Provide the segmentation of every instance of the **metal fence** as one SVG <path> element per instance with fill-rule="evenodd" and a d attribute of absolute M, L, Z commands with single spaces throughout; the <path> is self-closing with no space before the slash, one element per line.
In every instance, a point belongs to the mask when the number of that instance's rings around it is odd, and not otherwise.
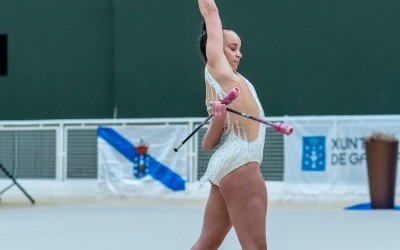
<path fill-rule="evenodd" d="M 61 181 L 79 179 L 97 179 L 97 126 L 106 126 L 121 127 L 155 125 L 183 124 L 188 126 L 189 131 L 195 129 L 204 118 L 166 118 L 164 119 L 125 119 L 91 120 L 31 121 L 0 122 L 0 162 L 10 170 L 18 179 L 51 179 Z M 265 180 L 282 181 L 284 168 L 284 147 L 283 136 L 274 132 L 268 127 L 266 135 L 265 151 L 261 169 Z M 189 163 L 187 181 L 192 182 L 198 180 L 204 173 L 207 167 L 208 161 L 213 151 L 205 152 L 201 150 L 201 142 L 206 130 L 205 126 L 187 143 L 189 148 Z M 277 122 L 283 118 L 269 119 Z M 0 178 L 6 177 L 0 173 Z"/>

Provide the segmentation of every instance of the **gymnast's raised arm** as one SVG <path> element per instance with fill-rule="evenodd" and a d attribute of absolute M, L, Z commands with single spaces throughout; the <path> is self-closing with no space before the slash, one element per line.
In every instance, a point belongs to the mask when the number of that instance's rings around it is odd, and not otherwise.
<path fill-rule="evenodd" d="M 223 48 L 224 44 L 223 37 L 223 32 L 221 20 L 219 14 L 219 12 L 214 0 L 198 0 L 199 8 L 202 15 L 205 21 L 207 32 L 207 43 L 206 48 L 207 62 L 212 68 L 217 69 L 223 67 L 228 67 L 229 65 L 224 54 Z"/>

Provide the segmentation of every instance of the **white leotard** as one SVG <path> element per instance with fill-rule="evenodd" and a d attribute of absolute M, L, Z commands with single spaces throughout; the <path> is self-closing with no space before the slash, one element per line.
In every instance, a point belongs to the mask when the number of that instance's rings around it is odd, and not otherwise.
<path fill-rule="evenodd" d="M 265 126 L 262 126 L 257 122 L 232 113 L 228 112 L 224 138 L 222 139 L 216 150 L 210 159 L 205 175 L 199 180 L 203 183 L 209 181 L 218 186 L 222 178 L 234 170 L 250 162 L 256 162 L 261 165 L 265 139 Z M 205 69 L 206 93 L 206 105 L 210 111 L 209 102 L 222 99 L 229 90 L 233 87 L 240 87 L 240 93 L 237 99 L 227 106 L 231 108 L 256 117 L 264 118 L 264 113 L 254 88 L 250 82 L 242 76 L 236 72 L 240 77 L 241 81 L 235 81 L 227 78 L 218 73 L 207 65 Z"/>

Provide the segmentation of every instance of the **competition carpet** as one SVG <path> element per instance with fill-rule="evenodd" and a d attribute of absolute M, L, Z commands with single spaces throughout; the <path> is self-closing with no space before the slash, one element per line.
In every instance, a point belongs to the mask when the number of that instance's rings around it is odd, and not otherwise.
<path fill-rule="evenodd" d="M 100 200 L 81 202 L 42 202 L 38 200 L 37 205 L 31 206 L 25 201 L 21 204 L 13 205 L 4 200 L 0 205 L 0 224 L 1 250 L 41 250 L 45 249 L 66 250 L 107 250 L 111 249 L 160 250 L 188 250 L 195 241 L 201 229 L 205 202 L 194 201 L 158 200 L 120 200 L 104 201 Z M 400 250 L 400 225 L 398 212 L 393 210 L 365 211 L 350 211 L 343 210 L 343 204 L 323 207 L 313 204 L 276 204 L 270 203 L 267 219 L 268 250 L 374 250 L 378 249 L 393 250 Z M 232 229 L 220 249 L 225 250 L 241 250 L 240 245 Z"/>

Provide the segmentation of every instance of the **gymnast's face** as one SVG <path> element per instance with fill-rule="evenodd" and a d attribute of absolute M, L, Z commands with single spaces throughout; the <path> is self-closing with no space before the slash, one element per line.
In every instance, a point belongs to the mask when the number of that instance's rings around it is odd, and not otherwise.
<path fill-rule="evenodd" d="M 224 52 L 227 59 L 230 65 L 233 69 L 237 70 L 240 61 L 242 57 L 242 55 L 240 51 L 241 45 L 241 41 L 238 35 L 233 31 L 228 30 L 224 30 L 223 32 L 224 42 Z"/>

